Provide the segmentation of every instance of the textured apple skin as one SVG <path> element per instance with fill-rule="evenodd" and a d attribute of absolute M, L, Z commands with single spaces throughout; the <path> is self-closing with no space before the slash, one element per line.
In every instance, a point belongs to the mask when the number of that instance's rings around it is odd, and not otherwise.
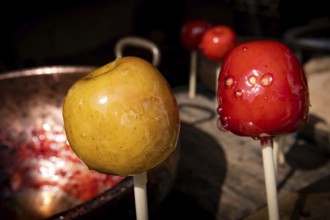
<path fill-rule="evenodd" d="M 270 40 L 256 40 L 238 45 L 229 52 L 225 58 L 219 75 L 217 96 L 218 100 L 218 112 L 219 116 L 218 127 L 222 130 L 226 130 L 241 136 L 249 136 L 255 138 L 259 138 L 265 136 L 273 136 L 296 131 L 307 120 L 310 105 L 308 87 L 303 68 L 301 64 L 290 49 L 285 45 L 279 42 Z"/>
<path fill-rule="evenodd" d="M 71 148 L 84 163 L 91 169 L 104 173 L 122 176 L 126 176 L 138 174 L 153 168 L 162 163 L 176 149 L 180 127 L 179 113 L 177 101 L 167 81 L 157 69 L 147 61 L 137 57 L 121 57 L 99 68 L 74 83 L 68 92 L 63 105 L 63 117 L 66 134 Z"/>

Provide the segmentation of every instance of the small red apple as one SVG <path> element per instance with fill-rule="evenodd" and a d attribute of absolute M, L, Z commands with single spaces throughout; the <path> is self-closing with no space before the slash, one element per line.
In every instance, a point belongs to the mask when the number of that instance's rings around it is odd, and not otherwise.
<path fill-rule="evenodd" d="M 184 22 L 181 29 L 180 36 L 181 43 L 184 48 L 188 50 L 198 50 L 201 39 L 206 30 L 210 28 L 212 26 L 210 22 L 206 20 L 191 19 Z"/>
<path fill-rule="evenodd" d="M 220 130 L 226 130 L 238 135 L 258 138 L 294 132 L 307 120 L 309 109 L 309 95 L 307 81 L 301 64 L 290 49 L 285 45 L 279 42 L 270 40 L 256 40 L 238 45 L 228 52 L 224 59 L 218 80 L 218 90 L 217 94 L 218 102 L 218 111 L 219 117 L 218 126 Z"/>
<path fill-rule="evenodd" d="M 237 35 L 235 31 L 231 28 L 229 26 L 223 25 L 217 25 L 208 29 L 204 34 L 201 40 L 200 47 L 201 52 L 210 60 L 213 61 L 217 61 L 222 60 L 225 55 L 236 43 L 237 39 Z"/>

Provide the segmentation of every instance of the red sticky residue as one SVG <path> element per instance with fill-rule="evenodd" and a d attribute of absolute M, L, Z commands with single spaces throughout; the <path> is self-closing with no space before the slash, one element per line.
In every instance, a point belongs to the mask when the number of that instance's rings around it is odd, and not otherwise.
<path fill-rule="evenodd" d="M 71 149 L 67 141 L 63 128 L 59 126 L 52 126 L 45 124 L 40 128 L 31 128 L 25 131 L 25 135 L 21 134 L 14 136 L 7 134 L 3 131 L 0 131 L 0 164 L 1 170 L 7 178 L 6 183 L 6 190 L 11 193 L 29 189 L 36 189 L 41 190 L 45 187 L 49 186 L 54 187 L 58 187 L 69 195 L 80 201 L 84 202 L 100 194 L 106 190 L 111 188 L 123 179 L 123 177 L 116 176 L 100 173 L 96 171 L 88 169 L 79 159 Z"/>

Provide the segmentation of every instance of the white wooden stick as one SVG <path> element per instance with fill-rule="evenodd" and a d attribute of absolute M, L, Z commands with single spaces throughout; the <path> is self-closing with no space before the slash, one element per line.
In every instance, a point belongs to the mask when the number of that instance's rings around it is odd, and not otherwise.
<path fill-rule="evenodd" d="M 133 176 L 134 188 L 135 203 L 136 215 L 136 219 L 139 220 L 148 220 L 148 211 L 147 192 L 146 186 L 147 182 L 147 174 L 145 171 L 144 173 L 138 174 Z"/>
<path fill-rule="evenodd" d="M 189 83 L 189 97 L 190 99 L 194 99 L 196 95 L 196 91 L 197 75 L 197 61 L 198 55 L 197 50 L 194 50 L 190 52 L 190 66 Z"/>
<path fill-rule="evenodd" d="M 276 174 L 277 172 L 279 166 L 283 166 L 285 163 L 285 158 L 283 146 L 284 142 L 283 140 L 284 136 L 282 135 L 280 135 L 274 138 L 273 149 L 274 162 L 275 170 Z"/>
<path fill-rule="evenodd" d="M 281 145 L 280 147 L 279 144 L 276 138 L 274 139 L 273 148 L 273 156 L 275 172 L 277 174 L 278 167 L 279 157 L 279 153 Z"/>
<path fill-rule="evenodd" d="M 279 220 L 279 216 L 278 199 L 277 190 L 276 177 L 274 165 L 273 155 L 273 151 L 272 147 L 273 143 L 273 139 L 271 138 L 265 138 L 267 139 L 261 141 L 262 152 L 264 171 L 266 188 L 267 200 L 268 208 L 269 220 Z"/>
<path fill-rule="evenodd" d="M 218 101 L 217 99 L 218 95 L 217 97 L 218 85 L 218 80 L 220 73 L 222 62 L 219 62 L 219 66 L 216 68 L 215 77 L 215 107 L 216 107 L 215 109 L 219 108 L 218 107 Z"/>
<path fill-rule="evenodd" d="M 285 135 L 284 137 L 285 133 L 284 135 L 281 135 L 277 137 L 276 138 L 279 145 L 278 160 L 278 164 L 280 165 L 284 165 L 286 161 L 285 160 L 284 145 L 284 141 L 285 143 L 284 139 Z"/>

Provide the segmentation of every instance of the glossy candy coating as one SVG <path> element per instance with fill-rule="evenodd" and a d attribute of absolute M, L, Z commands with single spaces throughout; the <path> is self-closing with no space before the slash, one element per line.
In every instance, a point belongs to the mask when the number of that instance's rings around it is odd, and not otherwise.
<path fill-rule="evenodd" d="M 309 100 L 308 87 L 303 68 L 301 64 L 290 49 L 285 45 L 279 42 L 270 40 L 256 40 L 238 45 L 229 52 L 224 59 L 218 80 L 218 111 L 219 117 L 218 126 L 220 130 L 226 130 L 241 136 L 248 136 L 256 138 L 279 135 L 296 131 L 308 118 L 309 106 Z"/>
<path fill-rule="evenodd" d="M 237 40 L 237 36 L 235 31 L 231 28 L 229 26 L 223 25 L 217 25 L 208 29 L 204 34 L 201 40 L 200 47 L 201 52 L 210 60 L 213 61 L 219 61 L 223 59 L 225 55 L 235 44 Z"/>
<path fill-rule="evenodd" d="M 63 111 L 64 124 L 66 133 L 70 146 L 77 155 L 89 168 L 101 172 L 121 176 L 135 175 L 146 171 L 159 165 L 175 150 L 179 134 L 180 122 L 177 101 L 168 83 L 159 71 L 147 61 L 136 57 L 121 57 L 97 69 L 79 80 L 70 88 L 64 102 Z"/>
<path fill-rule="evenodd" d="M 188 20 L 184 22 L 181 29 L 180 36 L 180 40 L 183 47 L 188 50 L 198 50 L 201 39 L 206 30 L 210 28 L 212 26 L 211 23 L 205 20 L 191 19 L 193 20 Z"/>

